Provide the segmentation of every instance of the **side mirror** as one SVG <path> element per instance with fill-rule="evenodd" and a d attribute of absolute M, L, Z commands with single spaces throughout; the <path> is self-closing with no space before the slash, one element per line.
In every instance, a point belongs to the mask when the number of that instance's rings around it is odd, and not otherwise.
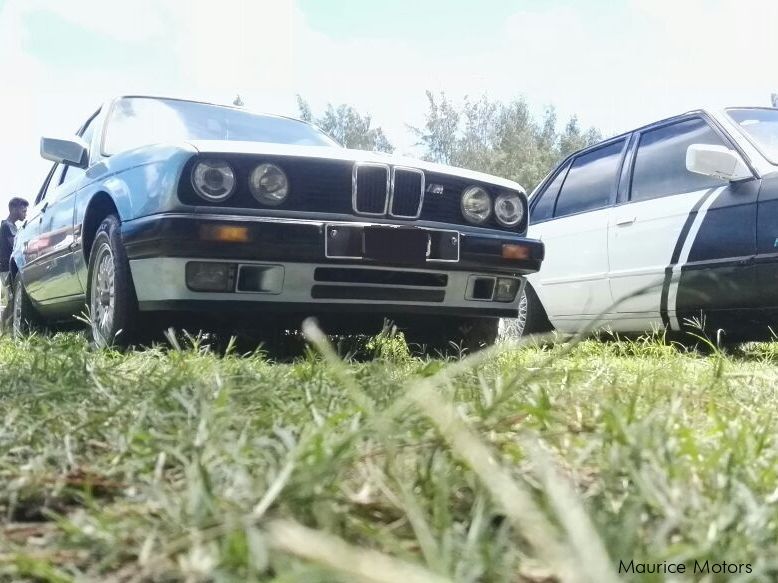
<path fill-rule="evenodd" d="M 686 167 L 690 172 L 731 181 L 737 181 L 752 178 L 752 174 L 738 153 L 722 145 L 692 144 L 687 148 Z"/>
<path fill-rule="evenodd" d="M 85 169 L 88 165 L 88 148 L 84 141 L 77 137 L 63 139 L 55 138 L 42 137 L 40 144 L 40 153 L 43 158 L 55 162 L 74 166 Z"/>

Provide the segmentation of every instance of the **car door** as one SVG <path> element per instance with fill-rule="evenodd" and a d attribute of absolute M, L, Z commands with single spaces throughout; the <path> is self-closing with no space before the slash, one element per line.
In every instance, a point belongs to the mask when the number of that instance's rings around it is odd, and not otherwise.
<path fill-rule="evenodd" d="M 44 304 L 56 299 L 77 295 L 84 292 L 75 273 L 71 246 L 74 242 L 73 233 L 73 205 L 76 181 L 66 179 L 73 167 L 65 166 L 58 185 L 47 196 L 40 219 L 40 232 L 39 241 L 41 257 L 40 289 L 37 293 L 37 301 Z"/>
<path fill-rule="evenodd" d="M 76 272 L 74 257 L 75 244 L 74 221 L 75 194 L 82 185 L 86 174 L 85 169 L 67 165 L 61 174 L 59 184 L 47 196 L 47 205 L 42 210 L 42 218 L 40 230 L 42 243 L 45 245 L 38 301 L 44 304 L 54 302 L 58 303 L 65 299 L 82 295 L 84 290 Z M 91 142 L 94 115 L 77 134 L 88 144 Z"/>
<path fill-rule="evenodd" d="M 41 288 L 45 269 L 44 264 L 47 241 L 41 234 L 41 229 L 44 219 L 44 215 L 49 203 L 48 199 L 59 183 L 64 167 L 60 164 L 54 164 L 50 170 L 31 208 L 28 212 L 28 217 L 17 234 L 17 240 L 14 245 L 21 248 L 24 260 L 21 270 L 21 277 L 28 295 L 37 303 L 41 298 Z"/>
<path fill-rule="evenodd" d="M 627 140 L 621 137 L 585 151 L 575 156 L 559 169 L 533 207 L 530 236 L 540 238 L 545 244 L 546 253 L 542 270 L 530 277 L 530 281 L 553 324 L 562 331 L 574 331 L 608 311 L 612 303 L 608 277 L 607 231 L 609 211 L 616 198 L 616 191 Z"/>
<path fill-rule="evenodd" d="M 761 307 L 769 309 L 772 313 L 769 320 L 774 321 L 776 310 L 778 306 L 778 175 L 774 175 L 765 178 L 759 193 L 758 210 L 757 241 L 757 257 L 756 261 L 757 275 L 757 284 L 761 299 Z"/>
<path fill-rule="evenodd" d="M 757 220 L 757 252 L 755 264 L 757 275 L 758 304 L 754 306 L 761 309 L 753 315 L 760 319 L 762 325 L 770 325 L 772 331 L 777 332 L 776 321 L 778 314 L 778 118 L 778 111 L 774 108 L 734 108 L 727 111 L 728 117 L 736 123 L 743 136 L 757 151 L 756 156 L 763 158 L 758 163 L 762 170 L 762 178 L 758 197 Z"/>
<path fill-rule="evenodd" d="M 733 184 L 721 179 L 690 172 L 686 166 L 687 150 L 692 143 L 731 146 L 727 139 L 703 117 L 695 115 L 638 131 L 630 156 L 631 180 L 620 195 L 621 201 L 611 211 L 608 228 L 609 276 L 611 291 L 619 317 L 612 328 L 627 331 L 646 330 L 653 326 L 668 326 L 677 330 L 685 319 L 699 317 L 702 311 L 727 309 L 751 303 L 755 279 L 752 261 L 755 250 L 756 202 L 758 187 L 755 181 Z"/>

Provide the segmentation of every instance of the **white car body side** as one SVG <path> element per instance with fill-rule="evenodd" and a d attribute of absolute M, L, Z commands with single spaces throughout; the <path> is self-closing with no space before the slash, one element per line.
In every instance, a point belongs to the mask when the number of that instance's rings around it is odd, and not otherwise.
<path fill-rule="evenodd" d="M 777 170 L 746 137 L 725 111 L 706 111 L 700 110 L 624 134 L 629 150 L 617 172 L 617 185 L 614 200 L 606 207 L 530 223 L 529 236 L 544 241 L 546 251 L 543 269 L 527 277 L 554 328 L 564 333 L 574 333 L 593 327 L 628 332 L 649 330 L 664 326 L 672 330 L 680 330 L 682 314 L 677 307 L 680 274 L 690 260 L 690 252 L 707 214 L 732 184 L 758 178 Z M 726 146 L 705 146 L 712 160 L 720 149 L 723 157 L 733 154 L 732 181 L 687 192 L 682 190 L 646 200 L 631 200 L 632 181 L 639 136 L 658 129 L 697 119 L 705 120 L 709 127 L 731 143 Z M 531 195 L 530 204 L 544 194 L 558 171 L 565 173 L 581 153 L 576 153 L 551 173 Z M 753 194 L 755 209 L 758 187 Z M 600 146 L 581 151 L 586 154 Z M 564 183 L 556 193 L 564 192 Z"/>

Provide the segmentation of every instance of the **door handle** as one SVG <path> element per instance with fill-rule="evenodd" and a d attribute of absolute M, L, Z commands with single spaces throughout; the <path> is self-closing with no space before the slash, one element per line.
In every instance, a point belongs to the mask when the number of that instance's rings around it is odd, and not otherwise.
<path fill-rule="evenodd" d="M 628 226 L 634 224 L 636 221 L 636 217 L 623 217 L 616 220 L 616 226 Z"/>

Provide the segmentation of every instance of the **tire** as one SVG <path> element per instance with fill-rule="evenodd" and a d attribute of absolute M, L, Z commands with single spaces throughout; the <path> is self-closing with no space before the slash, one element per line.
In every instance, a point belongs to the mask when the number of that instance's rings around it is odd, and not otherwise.
<path fill-rule="evenodd" d="M 108 215 L 98 227 L 90 253 L 88 275 L 88 304 L 89 322 L 92 339 L 98 347 L 111 346 L 128 347 L 137 339 L 138 323 L 138 306 L 128 260 L 121 238 L 119 219 L 114 215 Z"/>
<path fill-rule="evenodd" d="M 496 342 L 499 332 L 499 319 L 495 318 L 473 318 L 464 320 L 456 324 L 454 330 L 454 341 L 470 353 L 492 345 Z"/>
<path fill-rule="evenodd" d="M 36 311 L 26 291 L 20 273 L 13 281 L 13 294 L 11 305 L 12 312 L 8 321 L 11 333 L 14 338 L 19 338 L 25 335 L 40 329 L 42 320 Z"/>
<path fill-rule="evenodd" d="M 439 318 L 432 320 L 426 320 L 410 326 L 403 331 L 409 343 L 423 346 L 430 352 L 439 352 L 445 354 L 456 352 L 471 353 L 492 345 L 497 341 L 500 320 L 496 318 Z"/>
<path fill-rule="evenodd" d="M 526 283 L 519 301 L 518 318 L 505 318 L 500 321 L 500 336 L 505 339 L 516 340 L 528 335 L 550 332 L 553 328 L 539 299 L 530 285 Z"/>

